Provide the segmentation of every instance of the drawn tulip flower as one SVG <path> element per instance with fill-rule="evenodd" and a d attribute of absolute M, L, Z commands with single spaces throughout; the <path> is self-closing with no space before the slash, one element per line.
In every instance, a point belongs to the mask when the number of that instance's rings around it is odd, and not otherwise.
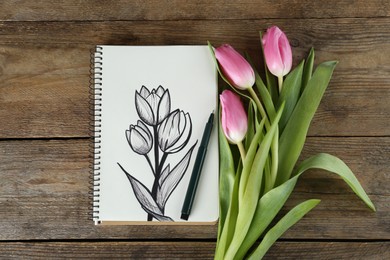
<path fill-rule="evenodd" d="M 159 125 L 158 132 L 158 138 L 159 146 L 162 151 L 166 153 L 175 153 L 181 150 L 188 142 L 191 135 L 192 125 L 191 119 L 189 114 L 179 110 L 175 110 Z"/>
<path fill-rule="evenodd" d="M 147 214 L 147 220 L 151 222 L 154 218 L 159 221 L 172 221 L 174 220 L 165 214 L 165 206 L 169 198 L 174 191 L 186 172 L 190 162 L 192 153 L 197 143 L 197 141 L 185 152 L 180 153 L 186 146 L 190 139 L 192 131 L 192 123 L 190 115 L 181 110 L 177 109 L 171 112 L 171 103 L 169 91 L 160 86 L 156 89 L 149 90 L 144 85 L 140 90 L 135 92 L 135 102 L 136 110 L 140 119 L 137 121 L 137 125 L 131 125 L 125 132 L 128 143 L 134 152 L 145 157 L 154 177 L 153 185 L 150 189 L 133 175 L 128 172 L 118 162 L 118 165 L 126 175 L 133 190 L 135 196 L 141 207 Z M 181 158 L 177 163 L 173 164 L 167 160 L 168 154 L 178 153 Z"/>
<path fill-rule="evenodd" d="M 170 98 L 169 90 L 164 88 L 160 85 L 157 89 L 153 89 L 150 91 L 143 85 L 140 92 L 136 91 L 135 98 L 136 109 L 138 114 L 142 121 L 151 126 L 155 126 L 162 122 L 166 118 L 170 112 L 171 103 Z"/>
<path fill-rule="evenodd" d="M 151 149 L 153 145 L 153 140 L 152 135 L 147 127 L 142 121 L 138 120 L 136 125 L 130 125 L 130 126 L 128 130 L 126 130 L 126 136 L 129 144 L 132 150 L 137 153 L 141 155 L 146 155 Z"/>

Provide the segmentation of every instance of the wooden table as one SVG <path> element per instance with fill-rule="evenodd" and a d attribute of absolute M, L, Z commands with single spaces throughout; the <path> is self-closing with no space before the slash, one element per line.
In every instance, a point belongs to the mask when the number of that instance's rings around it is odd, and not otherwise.
<path fill-rule="evenodd" d="M 377 0 L 280 1 L 246 1 L 240 4 L 235 1 L 122 1 L 45 1 L 19 1 L 5 0 L 0 3 L 0 237 L 0 258 L 35 258 L 80 257 L 103 258 L 115 257 L 148 258 L 213 258 L 217 226 L 130 226 L 110 227 L 94 226 L 90 219 L 91 207 L 90 191 L 89 114 L 89 80 L 90 50 L 97 44 L 153 45 L 204 44 L 209 40 L 216 46 L 228 42 L 241 51 L 247 50 L 253 58 L 260 53 L 258 32 L 275 23 L 287 33 L 293 47 L 294 65 L 306 55 L 312 45 L 316 51 L 316 64 L 322 61 L 335 59 L 340 61 L 311 127 L 303 155 L 307 156 L 322 151 L 337 155 L 350 166 L 377 207 L 377 213 L 371 212 L 339 178 L 320 171 L 308 173 L 300 180 L 284 211 L 306 199 L 318 198 L 323 201 L 300 222 L 283 235 L 282 239 L 273 246 L 267 255 L 267 259 L 390 259 L 390 34 L 390 2 Z"/>

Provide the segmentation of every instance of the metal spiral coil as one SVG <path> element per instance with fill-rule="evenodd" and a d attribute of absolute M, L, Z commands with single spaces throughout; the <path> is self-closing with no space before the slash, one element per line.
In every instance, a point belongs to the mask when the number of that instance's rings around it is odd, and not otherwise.
<path fill-rule="evenodd" d="M 100 171 L 101 149 L 101 134 L 102 92 L 103 56 L 102 58 L 103 50 L 102 46 L 97 46 L 91 50 L 90 61 L 90 77 L 89 100 L 90 122 L 89 128 L 90 132 L 90 138 L 91 140 L 89 149 L 90 151 L 90 183 L 91 185 L 90 198 L 92 202 L 91 209 L 91 217 L 98 225 L 99 221 L 100 186 Z"/>

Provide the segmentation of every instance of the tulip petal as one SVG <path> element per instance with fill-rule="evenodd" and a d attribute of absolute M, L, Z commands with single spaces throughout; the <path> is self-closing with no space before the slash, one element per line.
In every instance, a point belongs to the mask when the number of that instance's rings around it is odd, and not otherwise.
<path fill-rule="evenodd" d="M 181 121 L 184 121 L 184 125 L 182 127 L 179 138 L 177 140 L 173 145 L 166 150 L 167 153 L 174 153 L 178 152 L 184 148 L 186 146 L 190 139 L 192 132 L 192 123 L 190 115 L 187 112 L 184 117 L 181 117 Z M 181 111 L 181 114 L 184 115 L 184 111 Z"/>
<path fill-rule="evenodd" d="M 247 130 L 247 116 L 239 97 L 229 90 L 224 90 L 220 96 L 220 98 L 222 109 L 222 127 L 226 137 L 230 142 L 236 144 L 242 141 L 246 134 Z"/>
<path fill-rule="evenodd" d="M 158 128 L 158 135 L 159 145 L 161 150 L 164 151 L 171 145 L 173 141 L 177 142 L 176 141 L 179 136 L 179 131 L 178 127 L 175 127 L 175 120 L 177 121 L 179 119 L 174 119 L 178 116 L 179 111 L 178 109 L 174 111 L 166 118 L 165 118 Z"/>
<path fill-rule="evenodd" d="M 152 108 L 146 100 L 136 91 L 135 99 L 136 109 L 139 116 L 145 123 L 149 125 L 153 125 L 154 123 L 154 116 Z"/>
<path fill-rule="evenodd" d="M 279 41 L 279 48 L 281 59 L 283 62 L 283 76 L 287 74 L 291 69 L 292 65 L 292 53 L 291 48 L 289 44 L 288 40 L 285 34 L 283 32 L 280 36 Z"/>
<path fill-rule="evenodd" d="M 151 140 L 150 141 L 150 142 L 154 142 L 153 141 L 152 135 L 149 129 L 142 121 L 138 120 L 137 123 L 138 126 L 143 130 L 147 137 L 147 139 Z"/>
<path fill-rule="evenodd" d="M 129 144 L 130 144 L 130 130 L 126 130 L 125 133 L 127 139 Z"/>
<path fill-rule="evenodd" d="M 192 124 L 191 119 L 189 114 L 184 112 L 177 109 L 170 114 L 158 127 L 158 134 L 159 146 L 162 151 L 168 153 L 175 153 L 181 150 L 188 142 L 190 138 L 192 131 Z"/>
<path fill-rule="evenodd" d="M 222 71 L 224 75 L 233 86 L 242 90 L 244 90 L 253 86 L 255 81 L 254 71 L 248 62 L 231 46 L 227 44 L 225 44 L 215 49 L 215 56 L 219 63 Z"/>
<path fill-rule="evenodd" d="M 284 76 L 291 70 L 292 64 L 292 54 L 291 47 L 288 40 L 287 36 L 276 26 L 271 26 L 267 31 L 262 40 L 264 48 L 264 54 L 267 66 L 270 72 L 274 75 L 278 77 Z"/>
<path fill-rule="evenodd" d="M 158 105 L 157 116 L 157 120 L 158 125 L 160 123 L 169 115 L 171 107 L 171 103 L 169 90 L 167 89 L 162 95 Z M 156 92 L 159 93 L 161 87 L 161 89 L 162 89 L 161 85 Z"/>
<path fill-rule="evenodd" d="M 158 106 L 160 99 L 160 97 L 156 94 L 155 89 L 153 89 L 150 95 L 145 99 L 148 103 L 150 106 L 153 112 L 153 120 L 154 124 L 157 124 L 157 118 Z"/>
<path fill-rule="evenodd" d="M 267 66 L 271 73 L 275 75 L 276 76 L 282 76 L 283 72 L 283 68 L 284 68 L 279 49 L 279 39 L 281 32 L 274 27 L 269 28 L 265 36 L 266 38 L 264 48 L 264 53 L 266 60 Z"/>
<path fill-rule="evenodd" d="M 130 138 L 129 144 L 133 151 L 141 155 L 144 155 L 150 151 L 151 147 L 149 140 L 146 138 L 147 136 L 146 132 L 141 128 L 137 126 L 132 125 L 130 129 L 129 139 Z"/>
<path fill-rule="evenodd" d="M 162 97 L 163 93 L 164 95 L 165 90 L 160 84 L 156 91 L 156 94 L 160 97 Z"/>
<path fill-rule="evenodd" d="M 150 95 L 150 92 L 143 84 L 140 91 L 140 95 L 145 98 Z"/>

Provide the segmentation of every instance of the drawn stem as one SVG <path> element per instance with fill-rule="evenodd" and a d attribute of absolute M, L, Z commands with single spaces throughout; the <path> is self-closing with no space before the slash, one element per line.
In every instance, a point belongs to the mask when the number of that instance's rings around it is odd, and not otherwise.
<path fill-rule="evenodd" d="M 145 156 L 145 157 L 153 173 L 153 175 L 155 175 L 155 171 L 149 157 L 146 153 Z"/>
<path fill-rule="evenodd" d="M 157 125 L 155 125 L 154 127 L 153 125 L 154 135 L 154 146 L 155 168 L 155 175 L 156 177 L 160 174 L 156 174 L 158 173 L 159 165 L 159 161 L 158 140 L 158 136 Z"/>
<path fill-rule="evenodd" d="M 157 193 L 159 180 L 161 171 L 159 165 L 159 153 L 158 148 L 159 150 L 158 143 L 158 136 L 157 125 L 153 126 L 154 141 L 155 169 L 154 175 L 155 177 L 151 193 L 152 197 L 156 202 L 157 197 Z M 148 221 L 152 221 L 153 217 L 151 214 L 148 214 Z"/>
<path fill-rule="evenodd" d="M 165 151 L 161 159 L 159 166 L 159 172 L 161 173 L 163 170 L 164 164 L 168 155 L 168 153 L 165 153 Z"/>

